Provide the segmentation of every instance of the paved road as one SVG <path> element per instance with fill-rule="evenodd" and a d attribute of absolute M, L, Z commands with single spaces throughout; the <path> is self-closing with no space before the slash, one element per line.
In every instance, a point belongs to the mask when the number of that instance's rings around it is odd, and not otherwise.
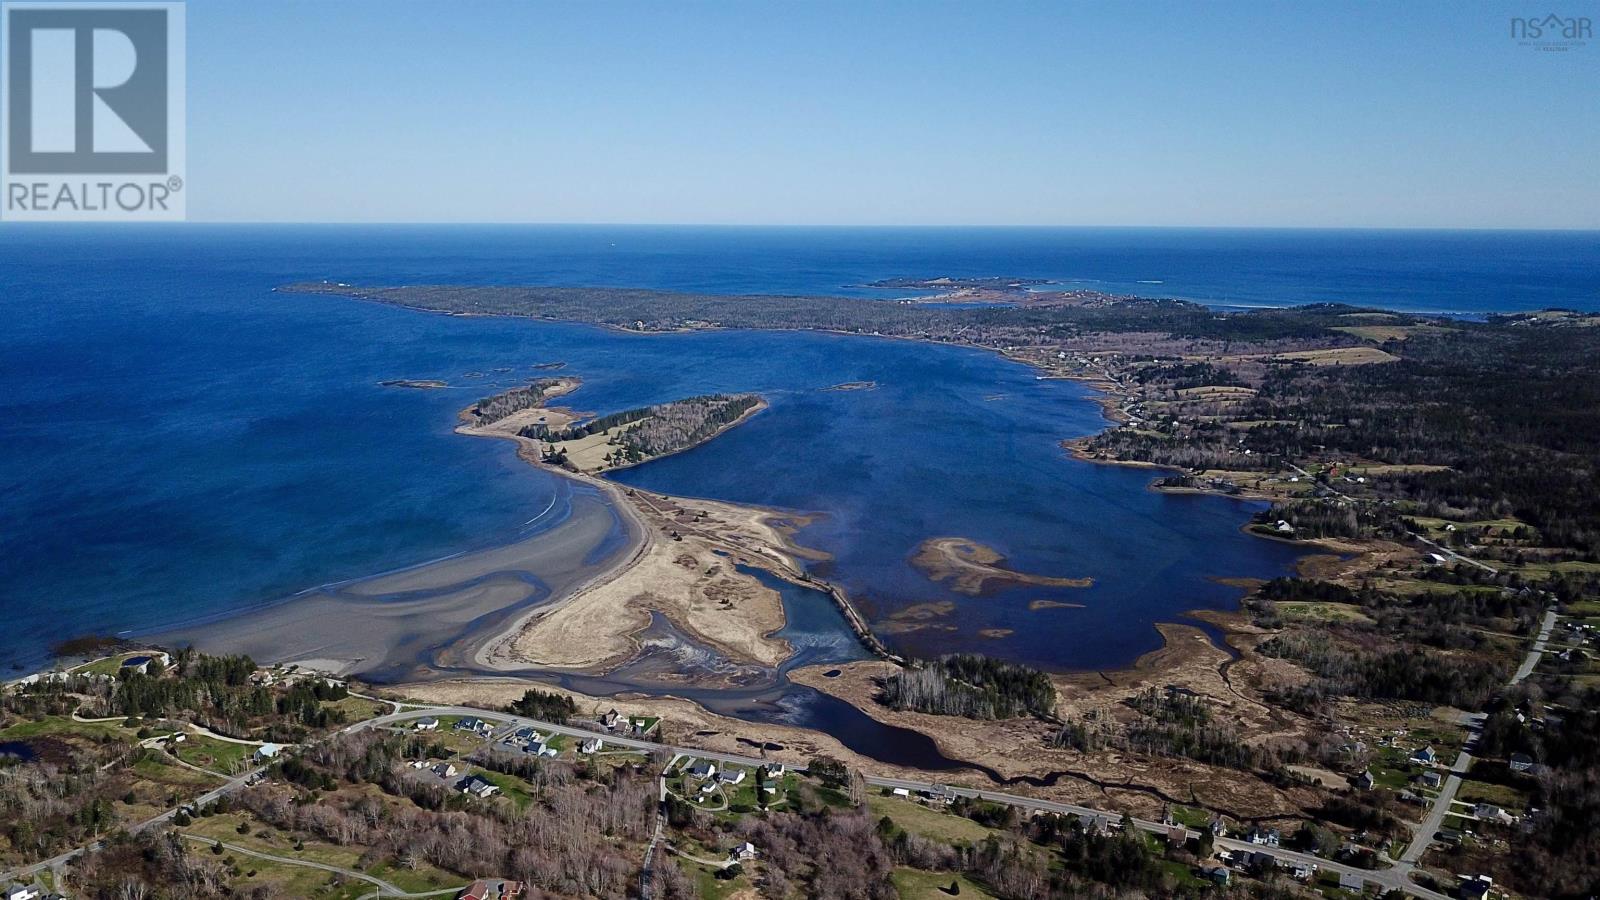
<path fill-rule="evenodd" d="M 523 726 L 578 738 L 599 737 L 612 746 L 625 747 L 649 753 L 661 752 L 712 760 L 721 764 L 754 767 L 766 764 L 770 760 L 687 747 L 669 746 L 572 726 L 542 721 L 495 711 L 462 706 L 415 707 L 359 722 L 345 728 L 341 734 L 396 725 L 425 716 L 471 716 L 502 723 L 495 736 L 499 737 Z M 1445 895 L 1416 886 L 1408 880 L 1410 865 L 1380 870 L 1365 870 L 1291 850 L 1273 848 L 1269 851 L 1279 860 L 1309 863 L 1327 871 L 1356 874 L 1385 890 L 1396 889 L 1425 900 L 1449 900 Z M 954 794 L 1033 811 L 1040 810 L 1084 817 L 1102 815 L 1121 817 L 1115 812 L 1010 794 L 959 787 L 945 787 Z M 868 785 L 922 792 L 942 787 L 936 783 L 867 775 Z M 0 876 L 4 878 L 30 878 L 39 871 L 56 866 L 82 853 L 81 849 Z M 240 789 L 258 769 L 239 776 L 191 802 L 199 806 Z M 1217 838 L 1217 846 L 1237 851 L 1252 851 L 1264 849 L 1233 838 Z M 177 813 L 175 808 L 128 829 L 135 833 L 169 820 Z M 1135 826 L 1164 834 L 1167 825 L 1136 819 Z"/>
<path fill-rule="evenodd" d="M 1434 840 L 1451 808 L 1462 782 L 1462 777 L 1469 769 L 1473 759 L 1467 748 L 1474 746 L 1488 717 L 1483 713 L 1475 713 L 1468 716 L 1464 724 L 1467 730 L 1466 742 L 1441 785 L 1441 789 L 1421 824 L 1417 827 L 1412 840 L 1399 859 L 1399 868 L 1408 871 L 1420 860 Z M 1546 648 L 1549 637 L 1558 619 L 1557 611 L 1550 609 L 1546 613 L 1539 631 L 1528 653 L 1509 683 L 1513 686 L 1526 679 L 1533 672 Z"/>
<path fill-rule="evenodd" d="M 57 868 L 87 851 L 101 848 L 103 842 L 97 841 L 46 860 L 0 874 L 0 882 L 15 880 L 28 881 L 44 870 Z M 257 768 L 234 777 L 221 786 L 187 802 L 185 806 L 200 806 L 214 802 L 221 797 L 243 788 L 251 777 L 264 770 Z M 179 808 L 174 808 L 128 827 L 127 831 L 132 834 L 138 834 L 150 828 L 167 822 L 176 816 Z"/>
<path fill-rule="evenodd" d="M 1552 609 L 1547 611 L 1539 632 L 1528 654 L 1512 679 L 1510 683 L 1516 685 L 1531 676 L 1547 646 L 1548 641 L 1555 626 L 1558 618 L 1556 611 Z"/>

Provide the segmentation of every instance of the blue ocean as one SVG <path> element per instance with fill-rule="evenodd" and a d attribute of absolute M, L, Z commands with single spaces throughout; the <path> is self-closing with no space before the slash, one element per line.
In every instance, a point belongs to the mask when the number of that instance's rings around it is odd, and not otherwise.
<path fill-rule="evenodd" d="M 1066 670 L 1119 666 L 1160 644 L 1153 625 L 1197 608 L 1230 608 L 1239 595 L 1216 578 L 1281 575 L 1294 563 L 1293 549 L 1239 533 L 1255 506 L 1221 498 L 1164 496 L 1146 490 L 1151 473 L 1074 462 L 1058 442 L 1105 427 L 1088 391 L 979 351 L 832 335 L 740 332 L 638 336 L 573 325 L 435 316 L 326 297 L 274 294 L 274 286 L 297 280 L 634 286 L 725 293 L 831 293 L 879 300 L 896 294 L 864 286 L 887 277 L 1006 275 L 1229 306 L 1268 306 L 1329 301 L 1466 316 L 1556 306 L 1600 311 L 1600 233 L 1364 232 L 1143 229 L 765 229 L 632 227 L 200 226 L 0 228 L 0 645 L 9 666 L 43 665 L 51 645 L 67 637 L 152 629 L 272 602 L 318 585 L 381 572 L 507 539 L 552 502 L 555 477 L 518 462 L 508 444 L 454 435 L 455 412 L 478 398 L 535 376 L 531 366 L 559 361 L 586 382 L 570 404 L 599 413 L 711 391 L 762 391 L 772 409 L 703 447 L 623 473 L 619 479 L 652 489 L 778 506 L 819 514 L 799 539 L 832 555 L 819 572 L 843 584 L 881 624 L 914 604 L 953 603 L 940 627 L 891 632 L 890 641 L 908 653 L 970 648 Z M 981 598 L 955 596 L 908 565 L 917 544 L 932 536 L 964 536 L 994 547 L 1025 572 L 1095 579 L 1087 590 L 1018 588 Z M 429 391 L 380 386 L 388 379 L 442 379 L 449 389 Z M 825 391 L 846 381 L 874 381 L 875 391 Z M 1082 606 L 1037 608 L 1037 599 Z"/>

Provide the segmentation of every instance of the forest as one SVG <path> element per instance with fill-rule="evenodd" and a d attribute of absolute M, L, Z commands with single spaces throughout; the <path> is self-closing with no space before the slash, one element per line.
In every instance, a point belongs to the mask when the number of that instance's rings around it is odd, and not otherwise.
<path fill-rule="evenodd" d="M 882 701 L 891 708 L 979 719 L 1005 719 L 1028 714 L 1043 718 L 1053 715 L 1056 699 L 1055 689 L 1046 674 L 1030 667 L 996 660 L 976 654 L 955 654 L 921 662 L 896 672 L 885 680 L 882 686 Z"/>

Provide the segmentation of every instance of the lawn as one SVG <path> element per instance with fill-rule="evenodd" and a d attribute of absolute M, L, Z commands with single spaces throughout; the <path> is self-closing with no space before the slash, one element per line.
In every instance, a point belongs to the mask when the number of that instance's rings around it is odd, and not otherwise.
<path fill-rule="evenodd" d="M 234 774 L 248 768 L 258 745 L 236 744 L 201 735 L 189 734 L 184 741 L 172 746 L 178 758 L 192 765 L 223 774 Z"/>
<path fill-rule="evenodd" d="M 500 789 L 501 794 L 511 799 L 519 809 L 524 809 L 532 802 L 533 798 L 527 783 L 520 779 L 510 775 L 477 768 L 468 769 L 467 774 L 476 774 L 494 784 Z"/>
<path fill-rule="evenodd" d="M 887 816 L 906 831 L 946 843 L 966 842 L 976 844 L 990 836 L 993 831 L 967 818 L 935 810 L 914 801 L 896 797 L 873 794 L 867 799 L 873 818 Z"/>
<path fill-rule="evenodd" d="M 426 864 L 420 864 L 415 870 L 399 868 L 383 863 L 364 869 L 359 864 L 365 848 L 358 846 L 340 846 L 303 836 L 303 850 L 294 850 L 295 838 L 288 834 L 267 827 L 239 812 L 195 819 L 191 825 L 181 830 L 187 833 L 278 856 L 363 871 L 386 880 L 409 892 L 419 892 L 463 884 L 467 879 Z M 255 868 L 257 863 L 268 866 L 268 861 L 237 855 L 240 866 L 245 869 Z M 249 821 L 251 834 L 239 835 L 237 828 L 242 821 Z M 365 893 L 371 893 L 374 888 L 368 884 Z"/>
<path fill-rule="evenodd" d="M 952 897 L 975 898 L 982 900 L 992 900 L 993 896 L 966 877 L 945 872 L 936 872 L 902 867 L 895 870 L 892 877 L 896 889 L 902 900 L 941 900 Z M 952 893 L 948 890 L 953 881 L 958 887 L 958 893 Z"/>
<path fill-rule="evenodd" d="M 76 736 L 98 740 L 107 737 L 127 741 L 132 739 L 131 732 L 121 727 L 119 723 L 100 723 L 78 722 L 66 717 L 48 716 L 41 719 L 18 722 L 0 731 L 0 740 L 21 740 L 43 736 L 69 737 Z"/>
<path fill-rule="evenodd" d="M 388 704 L 380 703 L 360 697 L 349 696 L 337 701 L 323 701 L 323 707 L 330 710 L 336 710 L 344 714 L 346 722 L 352 723 L 374 718 L 387 712 L 390 708 Z"/>
<path fill-rule="evenodd" d="M 1509 786 L 1466 780 L 1462 784 L 1457 796 L 1459 800 L 1471 803 L 1485 802 L 1495 805 L 1515 814 L 1519 814 L 1527 808 L 1528 798 L 1525 793 Z"/>

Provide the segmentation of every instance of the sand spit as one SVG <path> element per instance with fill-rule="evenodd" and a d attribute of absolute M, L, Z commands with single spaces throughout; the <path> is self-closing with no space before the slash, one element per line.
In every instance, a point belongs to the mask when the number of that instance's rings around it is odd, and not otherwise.
<path fill-rule="evenodd" d="M 1003 567 L 1004 557 L 994 549 L 966 538 L 956 537 L 939 537 L 925 540 L 911 559 L 912 565 L 936 582 L 948 582 L 951 590 L 972 596 L 980 596 L 993 588 L 1023 585 L 1076 588 L 1085 588 L 1092 585 L 1092 579 L 1045 576 L 1014 571 Z"/>

